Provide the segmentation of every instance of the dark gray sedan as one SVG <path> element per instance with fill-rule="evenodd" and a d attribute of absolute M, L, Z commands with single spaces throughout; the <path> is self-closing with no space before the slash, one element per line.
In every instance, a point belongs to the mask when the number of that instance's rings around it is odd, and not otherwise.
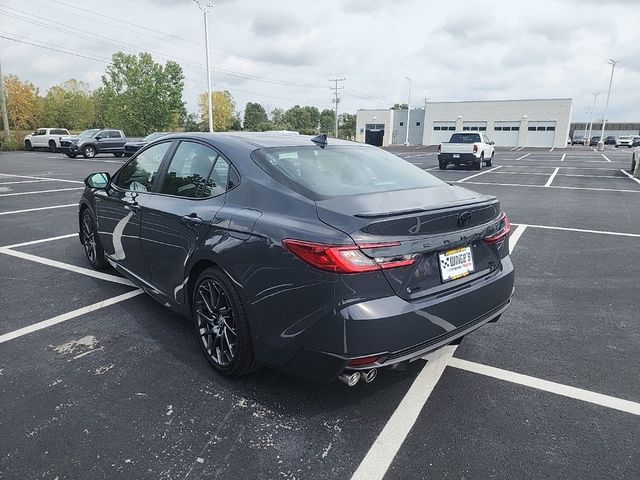
<path fill-rule="evenodd" d="M 497 199 L 446 183 L 402 159 L 376 147 L 328 138 L 275 133 L 201 134 L 168 135 L 142 148 L 112 176 L 102 172 L 88 176 L 79 209 L 80 240 L 94 269 L 111 265 L 157 300 L 193 320 L 198 342 L 211 365 L 222 375 L 241 376 L 260 364 L 324 382 L 339 378 L 352 386 L 361 379 L 372 381 L 380 367 L 401 367 L 433 350 L 456 341 L 487 322 L 497 319 L 510 303 L 515 273 L 509 256 L 508 235 L 511 226 Z"/>

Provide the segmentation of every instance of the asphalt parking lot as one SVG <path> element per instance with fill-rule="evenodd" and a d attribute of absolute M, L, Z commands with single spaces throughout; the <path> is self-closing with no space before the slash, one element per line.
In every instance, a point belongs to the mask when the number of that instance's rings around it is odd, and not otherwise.
<path fill-rule="evenodd" d="M 0 478 L 323 478 L 330 479 L 485 478 L 640 478 L 640 298 L 637 281 L 640 270 L 640 181 L 628 177 L 631 151 L 610 149 L 600 153 L 588 148 L 499 150 L 491 168 L 475 171 L 459 168 L 439 171 L 434 148 L 392 148 L 402 157 L 446 181 L 497 196 L 514 224 L 510 242 L 517 275 L 513 303 L 503 317 L 468 336 L 459 346 L 448 346 L 404 371 L 382 371 L 374 382 L 349 388 L 339 382 L 323 386 L 264 369 L 236 381 L 217 377 L 201 354 L 188 321 L 157 304 L 111 270 L 101 274 L 90 270 L 77 236 L 77 204 L 86 174 L 97 171 L 113 172 L 124 162 L 105 155 L 89 161 L 40 152 L 0 153 L 0 402 Z"/>

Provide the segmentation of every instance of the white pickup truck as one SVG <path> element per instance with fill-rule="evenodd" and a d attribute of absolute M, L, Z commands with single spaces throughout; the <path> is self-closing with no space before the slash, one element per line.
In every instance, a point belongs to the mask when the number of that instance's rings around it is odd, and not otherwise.
<path fill-rule="evenodd" d="M 490 141 L 485 133 L 467 132 L 461 132 L 453 133 L 449 141 L 438 145 L 438 157 L 440 169 L 446 169 L 448 164 L 461 165 L 469 165 L 478 170 L 482 169 L 483 163 L 487 166 L 491 166 L 495 153 L 494 142 Z"/>
<path fill-rule="evenodd" d="M 69 136 L 69 133 L 67 129 L 57 128 L 40 128 L 30 134 L 25 136 L 24 141 L 25 150 L 29 151 L 38 148 L 47 148 L 52 152 L 56 152 L 60 146 L 60 138 L 64 136 Z"/>

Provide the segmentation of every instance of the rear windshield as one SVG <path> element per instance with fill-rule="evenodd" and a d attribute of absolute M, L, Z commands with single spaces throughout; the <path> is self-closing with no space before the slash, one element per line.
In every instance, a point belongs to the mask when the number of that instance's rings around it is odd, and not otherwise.
<path fill-rule="evenodd" d="M 406 161 L 381 149 L 361 146 L 328 146 L 323 149 L 315 146 L 263 148 L 253 152 L 252 157 L 257 164 L 278 181 L 312 199 L 350 195 L 374 193 L 442 185 L 444 182 Z"/>
<path fill-rule="evenodd" d="M 471 143 L 480 142 L 480 134 L 453 134 L 450 139 L 449 143 Z"/>

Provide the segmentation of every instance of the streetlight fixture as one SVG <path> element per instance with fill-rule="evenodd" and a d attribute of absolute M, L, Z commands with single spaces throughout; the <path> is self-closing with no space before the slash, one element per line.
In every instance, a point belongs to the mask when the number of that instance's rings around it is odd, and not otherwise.
<path fill-rule="evenodd" d="M 404 145 L 406 146 L 409 145 L 408 138 L 409 138 L 410 114 L 411 89 L 411 80 L 410 78 L 405 76 L 405 77 L 408 81 L 408 98 L 407 107 L 408 105 L 407 112 L 407 123 L 406 128 L 405 141 Z"/>
<path fill-rule="evenodd" d="M 594 95 L 593 93 L 594 97 L 593 105 L 591 110 L 591 114 L 589 124 L 589 132 L 585 143 L 588 147 L 590 145 L 590 141 L 592 134 L 593 121 L 593 117 L 595 110 L 596 102 L 598 95 L 602 92 L 595 92 Z"/>
<path fill-rule="evenodd" d="M 610 79 L 605 107 L 603 118 L 601 136 L 600 140 L 598 143 L 598 150 L 603 152 L 604 148 L 604 136 L 609 103 L 612 84 L 613 77 L 616 64 L 621 60 L 609 59 L 608 63 L 611 65 L 611 72 Z"/>
<path fill-rule="evenodd" d="M 208 90 L 208 110 L 209 132 L 213 133 L 213 103 L 212 96 L 211 75 L 210 60 L 209 45 L 208 22 L 208 15 L 213 8 L 213 4 L 211 1 L 193 0 L 203 12 L 205 37 L 207 78 Z"/>

